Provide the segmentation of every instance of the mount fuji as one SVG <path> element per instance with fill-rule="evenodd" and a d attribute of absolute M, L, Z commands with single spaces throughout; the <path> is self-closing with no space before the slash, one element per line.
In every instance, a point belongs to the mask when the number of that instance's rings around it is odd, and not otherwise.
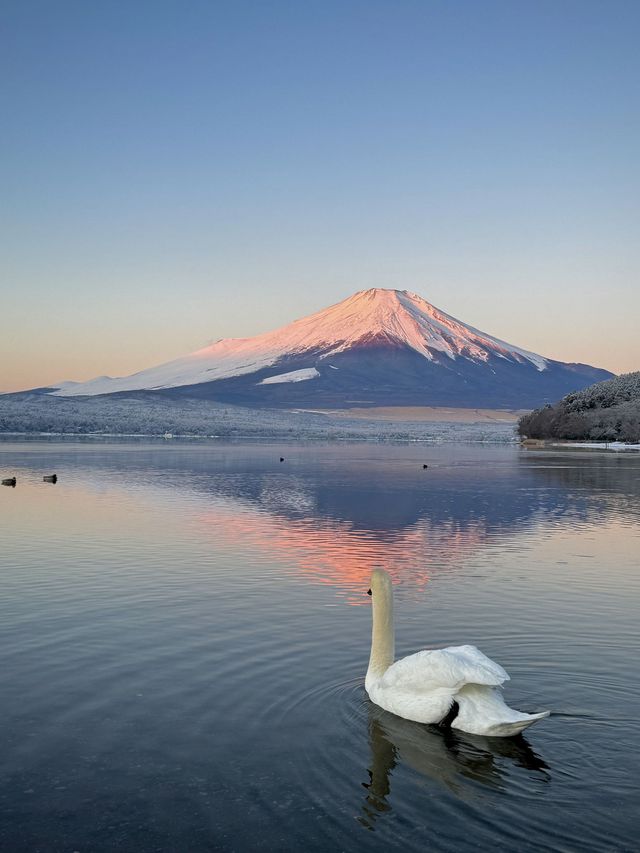
<path fill-rule="evenodd" d="M 385 406 L 434 406 L 528 408 L 539 406 L 614 374 L 588 365 L 559 362 L 511 345 L 453 318 L 412 292 L 379 288 L 362 291 L 337 304 L 271 332 L 244 339 L 224 339 L 184 357 L 122 378 L 101 377 L 82 383 L 67 382 L 47 391 L 57 396 L 73 397 L 139 393 L 202 398 L 248 406 L 285 408 L 296 407 L 331 408 Z"/>

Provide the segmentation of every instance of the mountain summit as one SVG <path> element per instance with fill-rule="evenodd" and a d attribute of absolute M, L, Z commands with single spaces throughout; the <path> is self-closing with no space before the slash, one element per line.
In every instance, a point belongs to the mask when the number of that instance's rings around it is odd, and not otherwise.
<path fill-rule="evenodd" d="M 395 405 L 532 407 L 613 375 L 607 371 L 581 364 L 567 364 L 549 359 L 500 340 L 451 317 L 412 292 L 378 288 L 362 291 L 337 304 L 277 330 L 246 339 L 224 339 L 184 357 L 124 378 L 102 377 L 82 383 L 60 385 L 53 393 L 60 396 L 81 396 L 143 391 L 214 399 L 248 405 L 329 407 Z"/>

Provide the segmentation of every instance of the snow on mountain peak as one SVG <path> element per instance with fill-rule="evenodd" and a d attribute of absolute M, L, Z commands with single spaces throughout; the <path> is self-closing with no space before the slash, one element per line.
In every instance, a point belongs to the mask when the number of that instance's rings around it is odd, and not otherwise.
<path fill-rule="evenodd" d="M 365 342 L 409 347 L 431 361 L 440 353 L 453 360 L 458 358 L 486 362 L 491 355 L 517 362 L 529 361 L 541 372 L 548 366 L 546 359 L 488 335 L 453 318 L 414 293 L 404 290 L 374 288 L 358 292 L 335 305 L 273 331 L 250 338 L 223 339 L 180 359 L 122 378 L 102 377 L 55 391 L 60 396 L 91 395 L 145 389 L 154 390 L 202 383 L 251 373 L 273 365 L 281 359 L 309 353 L 309 369 L 320 359 L 325 359 Z"/>
<path fill-rule="evenodd" d="M 534 364 L 538 370 L 544 370 L 547 363 L 544 358 L 501 341 L 461 322 L 441 311 L 418 295 L 405 290 L 375 288 L 357 292 L 345 300 L 317 313 L 296 321 L 281 329 L 249 340 L 267 348 L 284 344 L 288 351 L 300 352 L 306 349 L 325 350 L 324 357 L 343 351 L 359 341 L 381 337 L 412 348 L 428 359 L 433 360 L 433 350 L 440 351 L 453 360 L 459 355 L 475 360 L 486 361 L 491 353 L 506 358 L 526 359 Z"/>

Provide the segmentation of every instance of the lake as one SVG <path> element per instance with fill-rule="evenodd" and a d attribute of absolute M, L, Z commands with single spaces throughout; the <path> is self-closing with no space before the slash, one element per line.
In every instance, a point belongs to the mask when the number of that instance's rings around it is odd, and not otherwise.
<path fill-rule="evenodd" d="M 0 602 L 0 848 L 9 851 L 268 851 L 387 850 L 622 851 L 638 849 L 640 586 L 640 454 L 524 450 L 515 445 L 334 443 L 314 444 L 23 442 L 0 443 L 1 476 L 17 475 L 17 486 L 0 488 L 2 591 Z M 395 581 L 398 656 L 426 647 L 473 642 L 510 672 L 504 698 L 524 712 L 550 709 L 553 714 L 517 738 L 489 739 L 403 721 L 371 705 L 363 689 L 370 639 L 369 575 L 373 565 L 388 568 Z M 43 483 L 42 476 L 57 472 L 58 484 Z"/>

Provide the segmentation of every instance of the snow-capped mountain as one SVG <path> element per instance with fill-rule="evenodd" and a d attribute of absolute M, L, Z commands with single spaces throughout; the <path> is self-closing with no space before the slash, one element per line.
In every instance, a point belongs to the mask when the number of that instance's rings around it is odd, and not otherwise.
<path fill-rule="evenodd" d="M 52 393 L 61 396 L 81 396 L 146 391 L 202 397 L 251 405 L 274 406 L 356 406 L 381 405 L 534 406 L 612 375 L 607 371 L 584 365 L 557 362 L 499 340 L 451 317 L 415 294 L 407 291 L 375 289 L 362 291 L 333 306 L 276 330 L 246 339 L 224 339 L 184 357 L 122 378 L 102 377 L 78 384 L 64 383 Z"/>

